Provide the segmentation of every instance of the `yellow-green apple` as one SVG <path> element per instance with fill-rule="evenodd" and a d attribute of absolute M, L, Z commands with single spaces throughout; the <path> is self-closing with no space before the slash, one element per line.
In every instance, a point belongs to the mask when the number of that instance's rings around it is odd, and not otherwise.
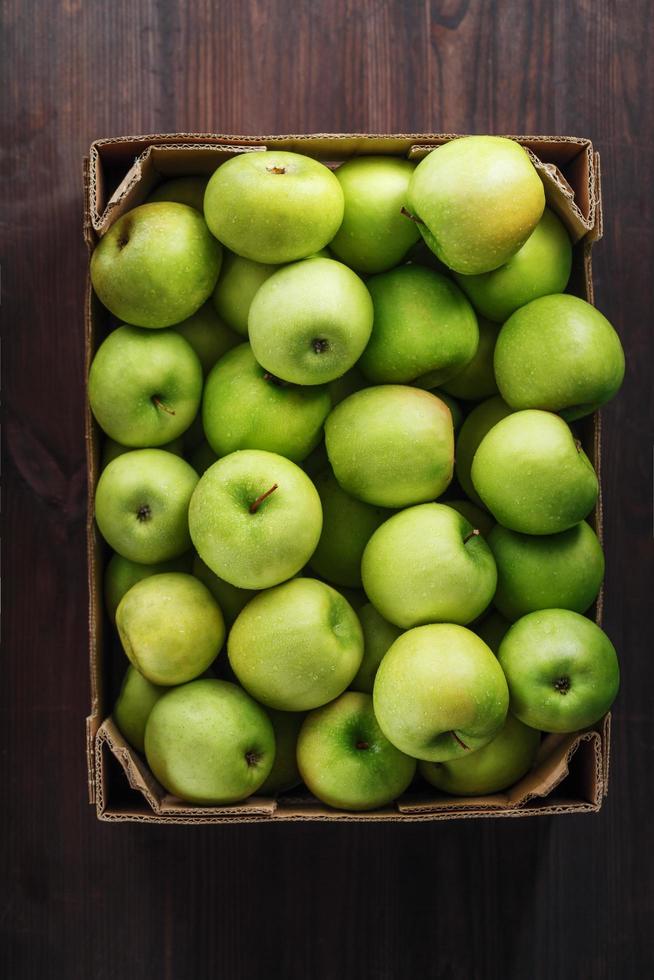
<path fill-rule="evenodd" d="M 120 691 L 114 705 L 112 715 L 114 721 L 127 742 L 140 752 L 144 752 L 144 739 L 147 720 L 154 705 L 169 688 L 154 684 L 146 678 L 130 663 L 124 676 Z"/>
<path fill-rule="evenodd" d="M 498 390 L 494 372 L 493 360 L 495 347 L 500 327 L 486 319 L 478 316 L 479 342 L 475 355 L 462 370 L 445 382 L 442 386 L 443 390 L 452 396 L 468 401 L 480 401 L 496 394 Z"/>
<path fill-rule="evenodd" d="M 199 407 L 202 391 L 202 367 L 197 355 L 189 343 L 174 330 L 152 331 L 130 326 L 122 326 L 110 333 L 97 350 L 90 368 L 88 383 L 88 396 L 92 411 L 101 428 L 115 441 L 132 448 L 161 446 L 180 436 L 191 424 Z"/>
<path fill-rule="evenodd" d="M 485 506 L 473 486 L 471 475 L 471 469 L 474 456 L 483 438 L 500 420 L 511 414 L 511 410 L 500 396 L 493 396 L 475 407 L 465 419 L 462 424 L 456 440 L 455 457 L 455 467 L 456 477 L 463 491 L 471 501 L 481 507 Z"/>
<path fill-rule="evenodd" d="M 202 474 L 192 498 L 188 515 L 191 538 L 200 557 L 216 575 L 239 588 L 265 589 L 290 579 L 307 563 L 318 543 L 322 526 L 322 510 L 319 496 L 311 480 L 296 464 L 276 454 L 257 450 L 242 450 L 222 458 Z"/>
<path fill-rule="evenodd" d="M 494 355 L 494 366 L 498 387 L 505 401 L 514 409 L 538 408 L 558 412 L 564 419 L 571 421 L 592 413 L 616 394 L 624 378 L 625 360 L 620 339 L 609 321 L 594 307 L 578 297 L 566 294 L 558 294 L 539 298 L 520 308 L 508 319 L 501 329 Z"/>
<path fill-rule="evenodd" d="M 372 384 L 415 382 L 426 389 L 438 386 L 461 371 L 474 358 L 479 339 L 476 313 L 462 291 L 447 277 L 419 265 L 408 264 L 370 278 L 366 284 L 372 298 L 374 313 L 372 334 L 359 363 L 362 372 Z"/>
<path fill-rule="evenodd" d="M 240 612 L 249 601 L 256 593 L 251 590 L 239 588 L 220 578 L 210 570 L 197 554 L 193 560 L 192 572 L 211 592 L 221 609 L 227 626 L 231 627 Z"/>
<path fill-rule="evenodd" d="M 383 618 L 371 603 L 367 602 L 356 611 L 363 631 L 364 643 L 364 652 L 361 665 L 350 685 L 351 690 L 372 694 L 376 674 L 380 663 L 387 651 L 395 640 L 400 636 L 401 630 Z"/>
<path fill-rule="evenodd" d="M 154 706 L 147 721 L 145 737 L 145 752 L 148 763 L 156 779 L 173 795 L 188 802 L 206 805 L 237 802 L 257 792 L 271 771 L 275 754 L 275 741 L 272 725 L 263 708 L 235 684 L 217 679 L 200 679 L 167 691 Z"/>
<path fill-rule="evenodd" d="M 440 260 L 456 272 L 467 274 L 484 273 L 503 265 L 524 245 L 541 218 L 545 204 L 543 185 L 524 148 L 514 140 L 492 136 L 472 136 L 455 139 L 433 150 L 418 164 L 409 184 L 408 206 L 427 244 Z"/>
<path fill-rule="evenodd" d="M 519 533 L 496 524 L 488 537 L 488 543 L 495 558 L 498 574 L 497 589 L 494 598 L 494 606 L 508 619 L 513 621 L 530 612 L 549 608 L 570 609 L 583 614 L 597 597 L 604 575 L 604 558 L 602 548 L 595 532 L 584 520 L 567 530 L 555 534 L 539 536 Z"/>
<path fill-rule="evenodd" d="M 179 203 L 159 202 L 140 206 L 128 212 L 116 221 L 99 242 L 92 255 L 90 270 L 93 287 L 100 301 L 119 319 L 135 326 L 158 328 L 170 326 L 184 320 L 200 308 L 213 292 L 219 273 L 222 257 L 221 245 L 211 235 L 203 218 L 194 208 Z"/>
<path fill-rule="evenodd" d="M 150 576 L 135 584 L 121 599 L 116 612 L 116 623 L 122 646 L 131 663 L 152 683 L 169 686 L 187 682 L 201 675 L 217 657 L 225 638 L 225 626 L 221 609 L 205 585 L 190 574 L 169 572 Z"/>
<path fill-rule="evenodd" d="M 368 503 L 383 507 L 398 508 L 434 499 L 444 492 L 452 478 L 454 438 L 451 411 L 437 396 L 417 388 L 397 385 L 386 385 L 364 389 L 349 396 L 330 413 L 325 424 L 326 450 L 336 479 L 346 493 Z"/>
<path fill-rule="evenodd" d="M 129 560 L 118 554 L 113 554 L 106 567 L 104 575 L 104 594 L 107 611 L 112 621 L 114 621 L 116 610 L 120 601 L 129 589 L 138 582 L 150 576 L 166 572 L 191 572 L 192 552 L 188 552 L 180 557 L 154 564 L 144 564 Z"/>
<path fill-rule="evenodd" d="M 364 549 L 373 532 L 391 515 L 389 510 L 371 505 L 350 496 L 339 485 L 331 470 L 327 468 L 312 479 L 321 499 L 323 515 L 323 526 L 319 543 L 310 560 L 309 565 L 317 575 L 339 586 L 361 588 L 361 560 Z"/>
<path fill-rule="evenodd" d="M 212 303 L 207 301 L 194 315 L 174 326 L 174 330 L 182 335 L 191 346 L 200 360 L 204 376 L 206 376 L 214 365 L 223 354 L 240 343 L 242 339 L 220 319 Z"/>
<path fill-rule="evenodd" d="M 471 472 L 472 482 L 480 498 L 499 523 L 508 528 L 528 534 L 551 534 L 566 530 L 585 518 L 595 505 L 598 493 L 598 480 L 592 465 L 568 426 L 558 415 L 538 410 L 517 411 L 500 421 L 483 438 L 473 458 Z"/>
<path fill-rule="evenodd" d="M 240 613 L 229 634 L 228 654 L 231 667 L 242 686 L 261 704 L 283 711 L 303 711 L 322 705 L 336 697 L 349 685 L 359 668 L 363 655 L 363 635 L 356 613 L 340 593 L 323 582 L 307 578 L 297 578 L 255 596 Z"/>
<path fill-rule="evenodd" d="M 467 499 L 449 499 L 443 502 L 449 507 L 452 508 L 462 515 L 465 519 L 469 521 L 473 528 L 478 529 L 485 539 L 496 524 L 495 520 L 489 513 Z"/>
<path fill-rule="evenodd" d="M 619 688 L 619 668 L 615 649 L 606 634 L 593 622 L 577 612 L 557 608 L 528 613 L 511 626 L 500 645 L 498 658 L 509 685 L 511 710 L 525 725 L 547 732 L 572 732 L 596 724 L 611 707 Z"/>
<path fill-rule="evenodd" d="M 527 773 L 533 766 L 540 743 L 540 733 L 525 725 L 509 712 L 503 726 L 495 737 L 482 748 L 463 757 L 442 762 L 420 762 L 418 771 L 431 785 L 448 794 L 468 796 L 482 795 L 499 792 L 513 785 Z"/>
<path fill-rule="evenodd" d="M 400 636 L 392 645 L 381 662 L 375 681 L 373 695 L 375 715 L 385 736 L 403 752 L 418 759 L 436 762 L 459 758 L 480 749 L 494 738 L 506 719 L 509 697 L 506 680 L 496 657 L 479 637 L 464 627 L 452 624 L 431 624 L 412 629 Z"/>
<path fill-rule="evenodd" d="M 467 295 L 479 314 L 497 323 L 503 323 L 516 310 L 538 297 L 563 292 L 567 285 L 571 270 L 572 252 L 571 242 L 565 227 L 558 217 L 546 207 L 541 219 L 526 242 L 505 264 L 494 270 L 476 275 L 455 275 L 456 280 Z"/>
<path fill-rule="evenodd" d="M 245 337 L 248 335 L 248 319 L 251 302 L 260 287 L 279 267 L 278 265 L 256 262 L 230 252 L 226 251 L 221 272 L 212 297 L 214 306 L 219 316 L 232 330 Z"/>
<path fill-rule="evenodd" d="M 254 356 L 265 369 L 283 380 L 303 385 L 325 384 L 339 377 L 352 368 L 362 353 L 370 337 L 373 320 L 372 299 L 363 281 L 348 267 L 330 258 L 314 257 L 283 267 L 269 277 L 258 290 L 251 304 L 248 319 L 248 332 Z"/>
<path fill-rule="evenodd" d="M 347 161 L 334 172 L 342 188 L 344 197 L 344 213 L 342 223 L 337 233 L 330 243 L 330 249 L 337 258 L 361 274 L 375 274 L 391 268 L 401 261 L 410 247 L 419 239 L 420 235 L 415 223 L 406 220 L 401 208 L 406 207 L 408 184 L 416 164 L 400 157 L 371 155 L 356 157 Z"/>
<path fill-rule="evenodd" d="M 223 356 L 214 367 L 206 381 L 203 397 L 203 426 L 209 443 L 219 457 L 240 449 L 259 449 L 277 453 L 296 462 L 303 461 L 321 440 L 324 422 L 331 409 L 331 400 L 327 387 L 315 385 L 307 387 L 288 383 L 269 373 L 256 360 L 249 343 L 243 343 Z"/>
<path fill-rule="evenodd" d="M 157 186 L 147 199 L 147 203 L 166 201 L 175 202 L 193 207 L 202 214 L 203 208 L 204 196 L 209 177 L 195 176 L 187 176 L 166 180 Z"/>
<path fill-rule="evenodd" d="M 298 736 L 305 717 L 304 712 L 283 712 L 268 708 L 267 712 L 273 727 L 276 747 L 275 758 L 272 770 L 257 792 L 261 796 L 276 796 L 297 786 L 302 780 L 298 769 L 296 752 Z"/>
<path fill-rule="evenodd" d="M 112 549 L 123 557 L 139 563 L 150 564 L 166 561 L 183 555 L 191 546 L 188 522 L 189 502 L 199 478 L 190 465 L 178 456 L 160 449 L 141 449 L 126 453 L 113 460 L 103 471 L 98 482 L 95 497 L 95 516 L 100 532 Z"/>
<path fill-rule="evenodd" d="M 364 589 L 371 602 L 385 619 L 403 629 L 425 624 L 443 622 L 468 624 L 481 614 L 493 598 L 497 575 L 493 556 L 483 537 L 463 515 L 445 504 L 431 503 L 408 508 L 392 516 L 373 533 L 364 551 L 361 568 Z"/>
<path fill-rule="evenodd" d="M 298 153 L 274 150 L 238 154 L 220 166 L 211 177 L 204 198 L 204 216 L 213 235 L 233 252 L 257 262 L 279 264 L 304 258 L 321 249 L 331 241 L 342 223 L 344 205 L 342 188 L 331 170 L 317 160 Z"/>
<path fill-rule="evenodd" d="M 402 794 L 412 781 L 416 767 L 416 761 L 395 747 L 384 735 L 375 717 L 371 695 L 349 690 L 330 703 L 311 712 L 303 723 L 298 740 L 297 749 L 298 766 L 303 780 L 311 792 L 324 803 L 336 808 L 354 811 L 363 811 L 385 806 Z"/>

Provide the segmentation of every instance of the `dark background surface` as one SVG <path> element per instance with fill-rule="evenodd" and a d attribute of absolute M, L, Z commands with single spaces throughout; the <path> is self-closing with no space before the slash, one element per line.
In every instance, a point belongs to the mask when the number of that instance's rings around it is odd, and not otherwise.
<path fill-rule="evenodd" d="M 652 735 L 652 462 L 654 63 L 648 2 L 463 2 L 459 0 L 250 0 L 240 3 L 107 0 L 52 2 L 5 0 L 3 42 L 3 352 L 4 356 L 3 665 L 0 687 L 1 828 L 0 965 L 9 980 L 35 977 L 134 980 L 301 978 L 619 978 L 653 975 L 652 912 L 654 913 Z M 622 656 L 623 689 L 615 711 L 610 795 L 600 815 L 404 826 L 305 825 L 186 828 L 99 824 L 87 802 L 83 720 L 88 710 L 84 512 L 82 309 L 85 256 L 81 232 L 81 161 L 93 137 L 178 130 L 247 133 L 334 131 L 552 133 L 591 136 L 601 153 L 606 235 L 594 252 L 596 301 L 621 332 L 629 360 L 624 391 L 603 413 L 607 573 L 605 626 Z"/>

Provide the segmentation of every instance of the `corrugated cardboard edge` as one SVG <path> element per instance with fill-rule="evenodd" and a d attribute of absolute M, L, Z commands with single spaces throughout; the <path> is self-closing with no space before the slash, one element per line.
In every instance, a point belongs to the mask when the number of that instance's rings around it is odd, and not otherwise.
<path fill-rule="evenodd" d="M 169 823 L 234 823 L 288 820 L 361 822 L 435 820 L 482 816 L 521 816 L 577 812 L 593 812 L 599 809 L 608 784 L 610 729 L 610 716 L 606 716 L 598 730 L 567 736 L 557 743 L 550 756 L 507 793 L 476 799 L 454 798 L 432 801 L 405 798 L 394 808 L 358 814 L 330 810 L 315 801 L 296 803 L 253 799 L 232 807 L 206 808 L 189 806 L 165 794 L 139 756 L 126 744 L 110 718 L 101 724 L 101 673 L 96 653 L 100 639 L 101 598 L 97 593 L 93 565 L 97 543 L 90 495 L 87 529 L 89 565 L 92 713 L 87 720 L 87 742 L 89 793 L 100 820 Z M 112 210 L 107 215 L 108 225 L 117 219 L 121 204 L 134 206 L 133 193 L 154 150 L 202 149 L 228 153 L 266 149 L 260 144 L 313 141 L 333 150 L 334 133 L 286 137 L 193 137 L 192 133 L 170 136 L 132 137 L 95 141 L 89 160 L 84 160 L 85 204 L 84 237 L 90 250 L 93 246 L 100 214 L 93 221 L 93 206 L 98 203 L 97 155 L 101 146 L 153 140 L 153 146 L 143 148 L 111 198 Z M 530 137 L 511 137 L 529 143 L 571 143 L 578 147 L 587 168 L 588 217 L 582 214 L 582 219 L 592 222 L 583 245 L 583 271 L 587 299 L 593 299 L 590 245 L 600 237 L 602 224 L 599 160 L 588 140 L 571 137 Z M 147 802 L 151 812 L 110 809 L 106 797 L 104 754 L 107 750 L 117 759 L 130 784 Z M 593 778 L 591 800 L 546 799 L 568 775 L 570 760 L 578 753 Z M 422 140 L 437 145 L 458 134 L 427 135 L 343 134 L 343 138 L 367 141 L 388 140 L 394 143 L 410 140 Z M 562 199 L 569 198 L 569 185 L 556 166 L 538 162 L 549 203 L 553 186 Z M 86 431 L 89 487 L 94 487 L 97 474 L 97 454 L 93 421 L 87 405 Z M 92 292 L 89 285 L 86 306 L 86 365 L 88 369 L 93 349 Z M 599 415 L 594 416 L 591 454 L 600 476 L 601 425 Z M 600 539 L 602 532 L 602 507 L 600 498 L 594 517 Z M 427 151 L 427 146 L 414 143 L 402 149 L 407 153 Z M 601 621 L 602 595 L 597 602 L 597 619 Z M 529 789 L 535 779 L 545 778 L 538 787 Z M 554 744 L 550 735 L 542 745 Z"/>

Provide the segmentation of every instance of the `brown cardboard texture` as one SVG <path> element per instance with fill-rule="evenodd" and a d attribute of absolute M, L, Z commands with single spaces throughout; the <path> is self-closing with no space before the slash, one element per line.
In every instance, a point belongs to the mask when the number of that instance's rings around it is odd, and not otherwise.
<path fill-rule="evenodd" d="M 125 660 L 104 609 L 102 579 L 107 550 L 94 522 L 93 504 L 99 469 L 101 434 L 87 405 L 85 418 L 88 483 L 87 547 L 89 591 L 89 638 L 91 709 L 86 725 L 89 799 L 101 820 L 185 824 L 215 824 L 281 821 L 409 822 L 497 816 L 516 817 L 544 814 L 597 812 L 608 787 L 610 714 L 590 730 L 569 735 L 546 735 L 534 768 L 517 784 L 505 792 L 477 798 L 448 797 L 418 782 L 394 804 L 374 812 L 354 813 L 335 810 L 320 803 L 303 788 L 274 799 L 253 797 L 239 804 L 216 807 L 193 806 L 170 796 L 155 780 L 144 758 L 127 744 L 111 718 L 111 708 Z M 455 138 L 457 134 L 330 134 L 251 136 L 179 133 L 102 139 L 93 143 L 84 166 L 85 201 L 84 235 L 89 251 L 120 215 L 141 203 L 161 180 L 177 175 L 208 175 L 233 154 L 277 148 L 300 152 L 334 165 L 356 155 L 391 154 L 418 160 L 435 147 Z M 591 247 L 602 235 L 599 157 L 588 139 L 564 136 L 514 136 L 528 151 L 543 183 L 547 201 L 565 223 L 574 245 L 569 291 L 593 302 Z M 110 316 L 95 297 L 88 278 L 85 311 L 85 361 L 87 373 L 95 351 L 110 327 Z M 599 413 L 573 426 L 601 479 L 601 433 Z M 602 540 L 603 516 L 601 494 L 591 522 Z M 594 608 L 594 618 L 601 623 L 603 596 L 601 592 Z"/>

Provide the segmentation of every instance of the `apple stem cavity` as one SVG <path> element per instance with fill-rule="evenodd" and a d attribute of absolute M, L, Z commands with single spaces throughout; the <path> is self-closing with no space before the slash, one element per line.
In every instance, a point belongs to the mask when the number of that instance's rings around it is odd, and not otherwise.
<path fill-rule="evenodd" d="M 562 677 L 557 679 L 554 683 L 554 687 L 556 691 L 562 695 L 566 695 L 570 688 L 570 681 L 568 677 Z"/>
<path fill-rule="evenodd" d="M 286 174 L 286 168 L 282 166 L 273 166 L 266 168 L 269 173 L 274 174 Z"/>
<path fill-rule="evenodd" d="M 407 207 L 401 206 L 400 213 L 404 216 L 408 218 L 412 221 L 417 224 L 423 225 L 426 223 L 417 216 L 408 211 Z"/>
<path fill-rule="evenodd" d="M 480 535 L 480 530 L 476 528 L 472 530 L 464 537 L 463 542 L 465 545 L 472 538 Z"/>
<path fill-rule="evenodd" d="M 318 354 L 326 352 L 329 348 L 329 342 L 325 339 L 317 338 L 312 341 L 312 346 L 314 351 Z"/>
<path fill-rule="evenodd" d="M 252 503 L 249 508 L 249 512 L 252 514 L 256 513 L 260 506 L 263 501 L 271 495 L 274 491 L 278 489 L 278 485 L 276 482 L 272 487 L 262 494 L 254 501 Z"/>
<path fill-rule="evenodd" d="M 245 759 L 248 767 L 253 767 L 257 765 L 260 759 L 260 754 L 253 751 L 249 751 L 245 753 Z"/>
<path fill-rule="evenodd" d="M 456 732 L 452 730 L 451 734 L 455 740 L 461 747 L 467 751 L 469 751 L 469 746 L 466 745 L 459 737 L 456 733 Z"/>
<path fill-rule="evenodd" d="M 138 508 L 137 513 L 137 518 L 140 522 L 144 522 L 150 519 L 151 515 L 151 511 L 149 505 L 143 504 Z"/>
<path fill-rule="evenodd" d="M 356 748 L 359 750 L 364 750 L 369 749 L 369 744 L 367 741 L 361 740 L 356 742 Z"/>
<path fill-rule="evenodd" d="M 170 415 L 175 416 L 175 411 L 167 406 L 157 395 L 153 395 L 151 400 L 155 406 Z"/>

